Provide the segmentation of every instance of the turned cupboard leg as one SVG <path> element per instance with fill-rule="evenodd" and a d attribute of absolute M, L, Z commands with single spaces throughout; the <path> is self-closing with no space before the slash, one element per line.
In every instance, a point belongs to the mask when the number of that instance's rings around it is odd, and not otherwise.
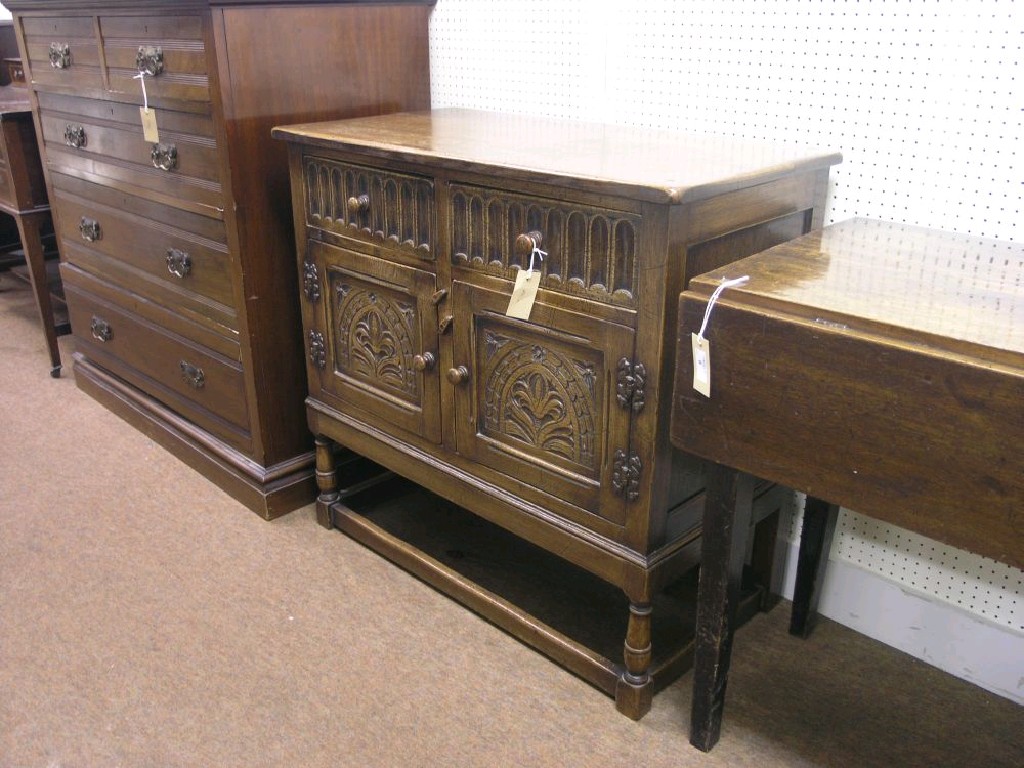
<path fill-rule="evenodd" d="M 652 655 L 651 630 L 651 616 L 652 608 L 650 603 L 631 603 L 629 619 L 624 647 L 625 670 L 617 683 L 615 695 L 616 707 L 618 711 L 635 720 L 642 718 L 651 708 L 652 698 L 650 667 Z"/>
<path fill-rule="evenodd" d="M 333 522 L 330 508 L 339 498 L 333 440 L 318 434 L 315 439 L 316 477 L 319 493 L 316 504 L 317 510 L 317 522 L 324 527 L 333 528 Z"/>

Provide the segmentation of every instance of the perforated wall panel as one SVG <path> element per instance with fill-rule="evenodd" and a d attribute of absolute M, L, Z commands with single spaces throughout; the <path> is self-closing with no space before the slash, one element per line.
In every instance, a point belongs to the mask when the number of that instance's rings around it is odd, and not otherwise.
<path fill-rule="evenodd" d="M 844 163 L 833 170 L 825 221 L 864 216 L 1011 240 L 1022 237 L 1024 176 L 1020 159 L 1024 94 L 1020 81 L 1024 26 L 1024 0 L 651 0 L 631 3 L 614 0 L 438 0 L 430 25 L 434 106 L 459 106 L 769 140 L 843 151 Z M 844 511 L 832 554 L 920 592 L 960 606 L 985 620 L 1024 631 L 1024 588 L 1022 572 Z M 789 531 L 795 537 L 800 515 L 795 514 Z"/>

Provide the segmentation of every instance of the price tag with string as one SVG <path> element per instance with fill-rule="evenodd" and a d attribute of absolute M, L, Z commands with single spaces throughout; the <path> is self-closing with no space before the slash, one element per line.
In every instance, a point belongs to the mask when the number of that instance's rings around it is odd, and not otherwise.
<path fill-rule="evenodd" d="M 133 79 L 139 80 L 142 88 L 143 104 L 140 108 L 140 114 L 143 130 L 144 139 L 148 142 L 155 143 L 159 142 L 159 135 L 157 123 L 156 111 L 148 108 L 148 98 L 145 85 L 145 78 L 149 75 L 140 71 Z"/>
<path fill-rule="evenodd" d="M 691 334 L 691 341 L 693 360 L 693 389 L 706 397 L 711 398 L 711 377 L 710 344 L 704 335 L 708 325 L 712 309 L 722 292 L 728 288 L 740 285 L 749 280 L 749 275 L 744 276 L 730 280 L 723 278 L 721 283 L 712 294 L 708 302 L 700 329 L 697 334 Z"/>
<path fill-rule="evenodd" d="M 541 276 L 540 269 L 534 270 L 535 259 L 542 261 L 547 254 L 539 248 L 536 241 L 531 238 L 532 246 L 528 268 L 524 270 L 520 269 L 517 274 L 515 284 L 505 316 L 528 320 L 535 302 Z"/>

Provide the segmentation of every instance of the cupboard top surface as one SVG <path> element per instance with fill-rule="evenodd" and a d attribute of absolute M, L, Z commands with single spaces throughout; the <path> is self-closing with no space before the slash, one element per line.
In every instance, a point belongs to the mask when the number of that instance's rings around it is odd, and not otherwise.
<path fill-rule="evenodd" d="M 799 317 L 807 321 L 854 332 L 882 331 L 887 338 L 904 340 L 1020 366 L 1024 365 L 1024 248 L 1020 244 L 957 233 L 866 219 L 849 219 L 729 265 L 726 269 L 693 278 L 688 293 L 708 297 L 722 279 L 750 275 L 747 283 L 726 290 L 720 299 Z"/>
<path fill-rule="evenodd" d="M 639 128 L 459 109 L 444 109 L 274 128 L 274 137 L 309 145 L 348 150 L 379 157 L 433 165 L 459 171 L 498 173 L 504 177 L 543 182 L 571 181 L 577 187 L 601 193 L 621 194 L 655 202 L 679 203 L 704 198 L 841 162 L 841 154 L 718 137 L 689 135 Z"/>
<path fill-rule="evenodd" d="M 118 10 L 139 11 L 155 9 L 180 9 L 188 7 L 236 7 L 270 5 L 278 6 L 303 5 L 434 5 L 437 0 L 5 0 L 4 7 L 13 12 L 44 12 L 61 11 L 67 9 L 80 9 L 97 11 Z"/>

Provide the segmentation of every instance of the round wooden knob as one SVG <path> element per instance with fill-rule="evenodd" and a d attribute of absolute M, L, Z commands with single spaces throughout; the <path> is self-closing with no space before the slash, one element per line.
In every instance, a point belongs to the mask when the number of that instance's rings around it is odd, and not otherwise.
<path fill-rule="evenodd" d="M 412 362 L 413 368 L 417 371 L 421 372 L 430 370 L 434 367 L 436 360 L 434 355 L 429 352 L 425 352 L 425 353 L 414 356 Z"/>
<path fill-rule="evenodd" d="M 457 386 L 465 384 L 469 378 L 469 370 L 464 366 L 459 366 L 449 370 L 446 376 L 448 381 L 452 384 Z"/>
<path fill-rule="evenodd" d="M 543 235 L 540 231 L 533 230 L 520 234 L 516 239 L 514 246 L 516 253 L 522 255 L 528 255 L 533 251 L 534 247 L 541 248 L 543 244 Z"/>
<path fill-rule="evenodd" d="M 363 195 L 350 197 L 347 202 L 347 206 L 348 210 L 351 215 L 357 215 L 366 213 L 369 209 L 370 205 L 369 195 Z"/>

